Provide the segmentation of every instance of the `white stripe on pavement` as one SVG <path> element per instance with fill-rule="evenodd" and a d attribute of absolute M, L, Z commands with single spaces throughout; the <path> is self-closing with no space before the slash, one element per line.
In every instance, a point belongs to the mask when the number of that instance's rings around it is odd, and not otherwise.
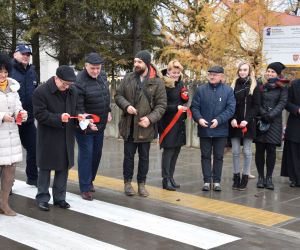
<path fill-rule="evenodd" d="M 112 250 L 117 249 L 123 249 L 95 239 L 61 228 L 38 220 L 19 214 L 15 217 L 5 216 L 0 216 L 0 235 L 6 237 L 15 241 L 34 248 L 44 250 L 48 249 L 55 250 L 53 249 L 76 250 L 80 250 L 88 248 L 97 250 L 102 249 Z"/>
<path fill-rule="evenodd" d="M 91 216 L 111 222 L 149 233 L 187 244 L 204 249 L 208 249 L 220 246 L 240 239 L 240 238 L 201 227 L 166 218 L 137 210 L 108 203 L 97 200 L 89 201 L 84 200 L 78 195 L 70 193 L 67 193 L 67 200 L 71 206 L 70 210 Z M 36 192 L 36 188 L 26 185 L 25 182 L 16 180 L 14 184 L 13 191 L 15 193 L 30 198 L 35 199 Z"/>

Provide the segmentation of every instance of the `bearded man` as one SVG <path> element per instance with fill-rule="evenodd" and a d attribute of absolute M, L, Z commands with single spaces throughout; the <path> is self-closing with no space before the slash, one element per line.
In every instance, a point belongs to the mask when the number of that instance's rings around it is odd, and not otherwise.
<path fill-rule="evenodd" d="M 151 62 L 151 55 L 148 51 L 144 50 L 136 53 L 134 60 L 134 68 L 133 72 L 127 74 L 121 82 L 117 89 L 115 97 L 115 101 L 118 106 L 123 112 L 119 125 L 120 134 L 124 140 L 124 156 L 123 165 L 124 191 L 127 196 L 134 196 L 136 193 L 131 184 L 134 171 L 134 157 L 137 149 L 139 156 L 137 180 L 138 186 L 138 194 L 143 197 L 147 197 L 149 194 L 145 187 L 146 178 L 149 167 L 149 160 L 150 142 L 155 138 L 155 123 L 160 120 L 166 110 L 167 102 L 166 92 L 163 82 L 159 76 L 159 72 Z"/>

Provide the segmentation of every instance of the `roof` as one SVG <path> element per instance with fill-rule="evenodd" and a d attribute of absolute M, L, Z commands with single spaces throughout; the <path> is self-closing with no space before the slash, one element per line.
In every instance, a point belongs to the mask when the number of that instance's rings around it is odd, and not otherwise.
<path fill-rule="evenodd" d="M 249 15 L 247 15 L 243 16 L 243 20 L 250 26 L 255 30 L 258 32 L 264 28 L 263 26 L 285 26 L 300 25 L 300 16 L 291 15 L 287 13 L 283 12 L 270 11 L 268 17 L 264 16 L 260 16 L 259 19 L 249 13 Z M 241 6 L 240 10 L 242 10 L 242 8 L 245 3 L 234 3 L 233 1 L 227 0 L 220 0 L 220 3 L 222 3 L 229 8 L 233 8 L 234 5 L 236 7 Z"/>

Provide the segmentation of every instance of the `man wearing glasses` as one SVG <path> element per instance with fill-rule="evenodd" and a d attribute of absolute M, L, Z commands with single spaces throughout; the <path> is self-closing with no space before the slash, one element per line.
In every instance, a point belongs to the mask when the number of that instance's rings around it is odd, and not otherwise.
<path fill-rule="evenodd" d="M 14 58 L 12 62 L 13 67 L 10 73 L 10 77 L 18 81 L 20 85 L 19 93 L 21 102 L 24 110 L 28 110 L 28 118 L 26 122 L 19 126 L 19 133 L 21 142 L 27 153 L 26 160 L 26 171 L 27 179 L 26 183 L 29 185 L 37 185 L 37 181 L 38 175 L 36 163 L 36 128 L 34 122 L 32 102 L 32 95 L 37 85 L 37 77 L 34 66 L 30 62 L 30 58 L 32 53 L 31 49 L 28 45 L 24 44 L 19 44 L 16 48 L 14 55 Z"/>
<path fill-rule="evenodd" d="M 72 84 L 76 78 L 75 74 L 72 68 L 66 65 L 62 65 L 56 69 L 56 76 L 50 78 L 46 83 L 39 86 L 33 93 L 33 108 L 34 116 L 37 121 L 37 164 L 39 169 L 38 184 L 37 182 L 38 191 L 36 199 L 39 209 L 45 211 L 49 211 L 49 203 L 50 197 L 49 190 L 51 169 L 55 171 L 52 190 L 54 205 L 64 209 L 71 207 L 66 201 L 66 188 L 69 168 L 74 167 L 74 155 L 75 129 L 76 123 L 72 118 L 82 117 L 77 110 L 77 99 L 78 97 L 76 89 Z"/>
<path fill-rule="evenodd" d="M 221 179 L 224 150 L 227 141 L 228 131 L 228 120 L 234 115 L 236 102 L 232 88 L 224 83 L 224 69 L 219 66 L 213 66 L 208 71 L 208 83 L 200 86 L 197 90 L 193 98 L 191 108 L 194 120 L 198 125 L 198 136 L 200 139 L 201 161 L 204 182 L 203 191 L 210 191 L 211 187 L 211 183 L 214 191 L 222 191 L 220 183 Z M 211 160 L 211 153 L 213 153 L 213 164 Z"/>

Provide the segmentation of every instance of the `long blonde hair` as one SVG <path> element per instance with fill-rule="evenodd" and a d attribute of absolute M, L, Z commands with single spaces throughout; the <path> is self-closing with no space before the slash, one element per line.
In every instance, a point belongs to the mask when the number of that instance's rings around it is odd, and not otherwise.
<path fill-rule="evenodd" d="M 256 88 L 257 84 L 257 82 L 255 78 L 254 70 L 252 68 L 251 64 L 247 62 L 243 61 L 244 62 L 239 63 L 237 70 L 237 76 L 234 80 L 231 85 L 232 89 L 234 89 L 236 84 L 237 79 L 240 78 L 239 73 L 239 69 L 240 69 L 242 65 L 248 65 L 249 69 L 249 74 L 248 76 L 250 80 L 250 86 L 249 95 L 253 95 L 254 89 Z"/>

